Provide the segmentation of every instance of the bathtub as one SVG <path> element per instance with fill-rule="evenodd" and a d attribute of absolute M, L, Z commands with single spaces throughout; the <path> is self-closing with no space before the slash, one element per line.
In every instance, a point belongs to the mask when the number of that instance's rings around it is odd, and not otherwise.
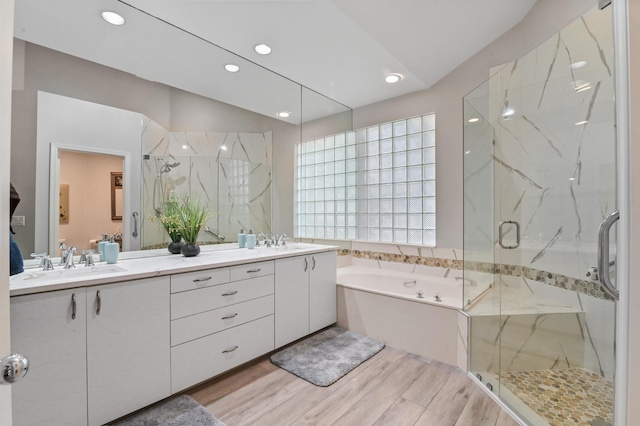
<path fill-rule="evenodd" d="M 349 266 L 337 269 L 337 287 L 338 325 L 369 337 L 381 340 L 391 347 L 461 367 L 466 371 L 467 316 L 462 311 L 462 282 L 451 278 L 412 274 L 360 266 Z"/>

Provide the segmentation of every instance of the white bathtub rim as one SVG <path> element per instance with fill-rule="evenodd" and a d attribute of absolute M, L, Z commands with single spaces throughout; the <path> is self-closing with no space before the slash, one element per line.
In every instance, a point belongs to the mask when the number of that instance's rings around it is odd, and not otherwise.
<path fill-rule="evenodd" d="M 455 299 L 455 297 L 445 297 L 441 303 L 431 299 L 435 296 L 426 292 L 424 298 L 420 299 L 415 296 L 411 297 L 383 290 L 375 290 L 357 285 L 341 282 L 340 277 L 347 274 L 375 274 L 412 280 L 417 279 L 424 281 L 453 281 L 455 278 L 445 278 L 440 276 L 436 276 L 420 274 L 414 274 L 392 270 L 388 270 L 363 266 L 348 266 L 337 269 L 337 284 L 338 286 L 377 295 L 389 297 L 411 302 L 425 304 L 447 309 L 462 311 L 463 305 L 462 291 L 459 299 L 454 305 L 446 299 Z"/>

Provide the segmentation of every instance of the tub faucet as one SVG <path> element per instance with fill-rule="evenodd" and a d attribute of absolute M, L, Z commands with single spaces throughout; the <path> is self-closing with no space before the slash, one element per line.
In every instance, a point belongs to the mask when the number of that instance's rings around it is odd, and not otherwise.
<path fill-rule="evenodd" d="M 477 286 L 477 282 L 474 280 L 467 278 L 459 277 L 455 277 L 455 280 L 458 281 L 463 281 L 464 284 L 465 282 L 472 286 Z"/>
<path fill-rule="evenodd" d="M 64 265 L 64 269 L 70 269 L 75 268 L 73 257 L 76 253 L 77 252 L 76 248 L 73 246 L 68 249 L 66 260 L 66 261 Z"/>

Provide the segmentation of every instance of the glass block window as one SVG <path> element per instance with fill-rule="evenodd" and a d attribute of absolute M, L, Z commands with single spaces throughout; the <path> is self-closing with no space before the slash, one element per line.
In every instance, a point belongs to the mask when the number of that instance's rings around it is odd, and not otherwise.
<path fill-rule="evenodd" d="M 300 143 L 296 146 L 295 185 L 295 231 L 297 237 L 356 240 L 417 244 L 435 246 L 435 114 L 399 120 Z"/>

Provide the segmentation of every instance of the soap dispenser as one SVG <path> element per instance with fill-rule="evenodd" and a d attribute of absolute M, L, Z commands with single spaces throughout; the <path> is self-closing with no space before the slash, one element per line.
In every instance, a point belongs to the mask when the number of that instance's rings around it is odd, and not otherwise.
<path fill-rule="evenodd" d="M 105 245 L 109 243 L 108 236 L 107 234 L 102 234 L 102 239 L 98 244 L 99 260 L 101 261 L 105 261 Z"/>
<path fill-rule="evenodd" d="M 250 229 L 249 234 L 246 235 L 246 245 L 248 249 L 253 249 L 255 248 L 256 240 L 256 235 L 254 234 L 252 229 Z"/>
<path fill-rule="evenodd" d="M 104 247 L 105 252 L 104 253 L 107 264 L 115 264 L 117 261 L 119 253 L 119 248 L 120 248 L 119 244 L 115 240 L 115 236 L 111 235 L 109 242 Z"/>
<path fill-rule="evenodd" d="M 246 244 L 247 239 L 247 235 L 245 234 L 243 229 L 240 229 L 240 232 L 237 237 L 238 238 L 238 242 L 239 248 L 244 248 Z"/>

